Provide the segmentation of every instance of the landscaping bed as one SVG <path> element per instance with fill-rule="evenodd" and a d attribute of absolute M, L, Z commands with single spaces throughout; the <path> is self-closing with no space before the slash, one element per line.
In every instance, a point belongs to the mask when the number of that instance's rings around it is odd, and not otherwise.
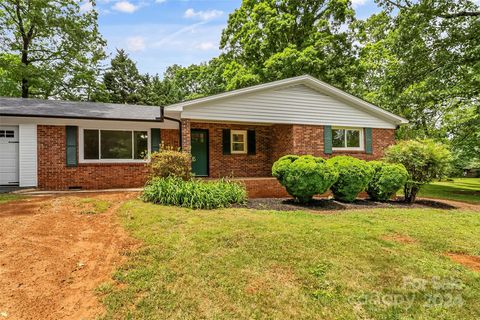
<path fill-rule="evenodd" d="M 413 203 L 405 203 L 402 198 L 398 198 L 385 202 L 380 202 L 363 199 L 358 199 L 351 203 L 345 203 L 337 201 L 333 199 L 315 198 L 310 202 L 305 204 L 295 202 L 292 198 L 260 198 L 258 199 L 249 199 L 245 205 L 236 205 L 235 207 L 242 207 L 251 209 L 264 210 L 294 211 L 299 210 L 326 211 L 349 210 L 375 208 L 403 208 L 407 209 L 420 208 L 433 208 L 449 210 L 450 209 L 456 209 L 457 206 L 444 202 L 426 199 L 420 199 Z"/>

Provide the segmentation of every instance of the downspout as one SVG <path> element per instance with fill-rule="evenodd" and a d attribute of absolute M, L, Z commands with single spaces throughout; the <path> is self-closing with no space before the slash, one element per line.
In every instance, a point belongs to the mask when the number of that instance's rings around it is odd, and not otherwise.
<path fill-rule="evenodd" d="M 174 118 L 168 117 L 164 115 L 164 108 L 162 105 L 160 108 L 160 117 L 155 118 L 161 122 L 164 122 L 165 119 L 172 121 L 177 122 L 179 126 L 179 143 L 180 151 L 182 148 L 182 121 Z"/>
<path fill-rule="evenodd" d="M 164 119 L 170 120 L 178 123 L 179 125 L 179 140 L 180 150 L 182 150 L 182 124 L 181 120 L 165 116 L 164 115 Z"/>

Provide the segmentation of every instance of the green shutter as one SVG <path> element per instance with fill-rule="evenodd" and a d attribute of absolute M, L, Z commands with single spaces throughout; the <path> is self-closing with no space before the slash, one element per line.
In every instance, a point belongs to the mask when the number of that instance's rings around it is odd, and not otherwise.
<path fill-rule="evenodd" d="M 151 152 L 157 152 L 160 150 L 160 146 L 161 134 L 160 129 L 156 128 L 152 128 L 151 131 Z"/>
<path fill-rule="evenodd" d="M 256 134 L 255 130 L 248 130 L 247 133 L 247 143 L 248 155 L 255 155 L 256 153 Z"/>
<path fill-rule="evenodd" d="M 367 154 L 371 154 L 373 153 L 372 138 L 372 128 L 365 128 L 365 151 Z"/>
<path fill-rule="evenodd" d="M 222 144 L 223 154 L 226 155 L 227 155 L 231 154 L 231 141 L 230 130 L 228 129 L 223 129 L 222 132 Z"/>
<path fill-rule="evenodd" d="M 332 131 L 331 126 L 324 126 L 324 153 L 327 154 L 332 154 Z"/>
<path fill-rule="evenodd" d="M 78 127 L 76 126 L 66 126 L 66 166 L 69 167 L 74 167 L 78 165 L 77 156 L 77 137 Z"/>

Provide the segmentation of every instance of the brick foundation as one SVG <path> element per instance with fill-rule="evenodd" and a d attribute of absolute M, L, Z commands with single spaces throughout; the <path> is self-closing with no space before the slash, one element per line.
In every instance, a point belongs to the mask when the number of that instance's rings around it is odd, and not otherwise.
<path fill-rule="evenodd" d="M 245 178 L 243 179 L 239 179 L 239 181 L 242 181 L 245 185 L 249 198 L 281 198 L 290 197 L 283 186 L 282 187 L 276 178 Z"/>

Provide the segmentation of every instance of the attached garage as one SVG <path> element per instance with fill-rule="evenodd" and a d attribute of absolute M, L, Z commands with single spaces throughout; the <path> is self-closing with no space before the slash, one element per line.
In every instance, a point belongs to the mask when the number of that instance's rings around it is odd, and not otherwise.
<path fill-rule="evenodd" d="M 9 186 L 32 187 L 37 186 L 37 125 L 30 123 L 22 123 L 22 121 L 13 121 L 4 117 L 0 117 L 0 186 Z"/>
<path fill-rule="evenodd" d="M 18 126 L 0 126 L 0 186 L 9 185 L 19 185 L 19 131 Z"/>

